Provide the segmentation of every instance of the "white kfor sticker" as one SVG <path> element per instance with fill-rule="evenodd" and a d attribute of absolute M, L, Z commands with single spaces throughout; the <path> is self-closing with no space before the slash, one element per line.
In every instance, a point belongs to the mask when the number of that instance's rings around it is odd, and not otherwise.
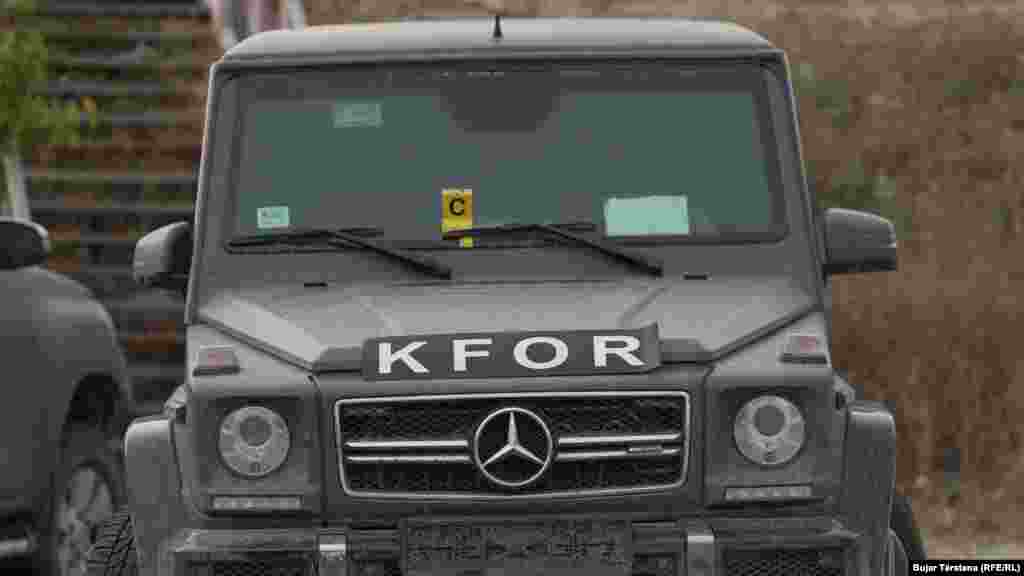
<path fill-rule="evenodd" d="M 333 107 L 333 123 L 335 128 L 376 127 L 381 127 L 383 120 L 381 102 L 336 102 Z"/>
<path fill-rule="evenodd" d="M 262 229 L 273 228 L 284 228 L 290 226 L 289 208 L 286 206 L 270 206 L 268 207 L 262 207 L 258 209 L 257 222 L 258 228 Z"/>

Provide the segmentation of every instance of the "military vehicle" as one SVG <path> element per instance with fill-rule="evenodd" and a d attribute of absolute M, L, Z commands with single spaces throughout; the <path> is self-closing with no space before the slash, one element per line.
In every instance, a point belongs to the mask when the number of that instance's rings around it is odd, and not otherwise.
<path fill-rule="evenodd" d="M 907 574 L 908 560 L 924 556 L 907 501 L 894 496 L 896 438 L 893 414 L 883 405 L 861 399 L 831 362 L 829 279 L 838 274 L 895 270 L 898 248 L 893 225 L 879 216 L 842 209 L 821 210 L 805 180 L 790 71 L 783 52 L 756 33 L 730 23 L 675 19 L 517 19 L 496 17 L 326 26 L 258 34 L 239 43 L 212 67 L 196 219 L 153 230 L 135 247 L 134 270 L 141 283 L 187 293 L 188 381 L 167 401 L 163 415 L 134 421 L 125 437 L 129 506 L 109 522 L 91 560 L 95 574 L 452 575 L 473 574 L 873 576 Z"/>

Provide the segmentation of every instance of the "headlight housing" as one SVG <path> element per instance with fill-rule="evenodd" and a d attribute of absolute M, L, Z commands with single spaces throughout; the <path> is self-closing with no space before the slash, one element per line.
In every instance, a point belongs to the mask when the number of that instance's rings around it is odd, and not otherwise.
<path fill-rule="evenodd" d="M 734 438 L 738 449 L 747 459 L 761 466 L 776 466 L 784 464 L 793 459 L 804 445 L 805 437 L 805 422 L 802 414 L 797 406 L 783 397 L 774 395 L 763 395 L 748 401 L 737 413 L 734 424 Z"/>
<path fill-rule="evenodd" d="M 291 445 L 291 435 L 284 418 L 275 411 L 261 406 L 247 405 L 234 410 L 223 419 L 220 426 L 219 447 L 221 457 L 227 467 L 235 473 L 248 478 L 258 478 L 266 476 L 280 468 L 287 458 Z"/>

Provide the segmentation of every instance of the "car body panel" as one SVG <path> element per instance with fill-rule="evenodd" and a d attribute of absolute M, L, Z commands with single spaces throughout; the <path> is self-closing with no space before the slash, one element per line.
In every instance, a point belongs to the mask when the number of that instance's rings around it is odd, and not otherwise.
<path fill-rule="evenodd" d="M 198 315 L 205 321 L 268 352 L 317 371 L 358 370 L 363 342 L 372 337 L 507 331 L 606 330 L 616 328 L 637 328 L 657 322 L 662 345 L 670 356 L 673 343 L 679 340 L 694 341 L 714 356 L 776 321 L 807 312 L 814 300 L 786 277 L 753 277 L 739 276 L 702 279 L 669 279 L 657 282 L 632 279 L 614 281 L 520 282 L 443 285 L 351 285 L 339 288 L 307 288 L 295 283 L 224 294 L 201 309 Z"/>
<path fill-rule="evenodd" d="M 147 519 L 146 529 L 138 529 L 144 525 L 136 523 L 135 538 L 136 546 L 139 553 L 139 566 L 142 573 L 154 573 L 159 556 L 157 551 L 164 540 L 170 537 L 176 529 L 185 525 L 186 505 L 182 500 L 177 458 L 173 443 L 171 419 L 164 414 L 134 420 L 126 433 L 125 445 L 127 496 L 127 505 L 138 517 Z"/>
<path fill-rule="evenodd" d="M 2 449 L 6 472 L 0 480 L 0 496 L 5 510 L 34 509 L 40 504 L 39 498 L 47 494 L 51 471 L 57 463 L 60 435 L 71 401 L 79 383 L 89 376 L 104 376 L 117 383 L 121 392 L 120 404 L 123 408 L 132 400 L 124 357 L 116 338 L 116 332 L 108 312 L 83 286 L 65 277 L 40 267 L 16 269 L 0 271 L 1 315 L 5 318 L 3 334 L 5 344 L 0 350 L 0 358 L 8 372 L 7 382 L 18 401 L 5 403 L 0 409 L 0 432 L 7 438 L 31 438 L 32 441 L 5 443 Z"/>
<path fill-rule="evenodd" d="M 284 30 L 255 35 L 233 47 L 223 58 L 227 61 L 255 59 L 264 61 L 275 57 L 324 58 L 339 54 L 369 54 L 376 58 L 385 58 L 391 54 L 416 51 L 427 57 L 485 50 L 519 53 L 541 50 L 564 50 L 578 53 L 582 50 L 658 48 L 702 54 L 748 54 L 774 50 L 773 46 L 762 37 L 742 27 L 723 22 L 676 19 L 605 18 L 587 19 L 561 18 L 502 18 L 501 25 L 503 33 L 500 39 L 493 38 L 494 19 L 489 18 L 468 18 L 459 20 L 355 24 L 341 27 L 323 26 L 296 31 Z"/>

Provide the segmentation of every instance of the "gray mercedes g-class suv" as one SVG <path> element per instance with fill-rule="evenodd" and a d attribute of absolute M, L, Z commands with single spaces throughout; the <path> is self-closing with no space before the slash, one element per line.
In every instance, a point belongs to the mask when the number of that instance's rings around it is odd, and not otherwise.
<path fill-rule="evenodd" d="M 339 26 L 259 34 L 240 43 L 212 67 L 196 220 L 158 229 L 139 241 L 133 263 L 140 282 L 187 291 L 187 381 L 168 401 L 163 415 L 133 422 L 125 438 L 129 506 L 107 528 L 91 559 L 96 574 L 447 575 L 476 574 L 873 576 L 907 574 L 907 558 L 923 554 L 907 507 L 894 507 L 894 417 L 883 405 L 859 400 L 830 364 L 829 276 L 896 268 L 894 226 L 878 216 L 843 210 L 819 211 L 804 179 L 794 99 L 784 53 L 756 34 L 731 24 L 670 19 L 502 19 L 496 18 Z"/>

